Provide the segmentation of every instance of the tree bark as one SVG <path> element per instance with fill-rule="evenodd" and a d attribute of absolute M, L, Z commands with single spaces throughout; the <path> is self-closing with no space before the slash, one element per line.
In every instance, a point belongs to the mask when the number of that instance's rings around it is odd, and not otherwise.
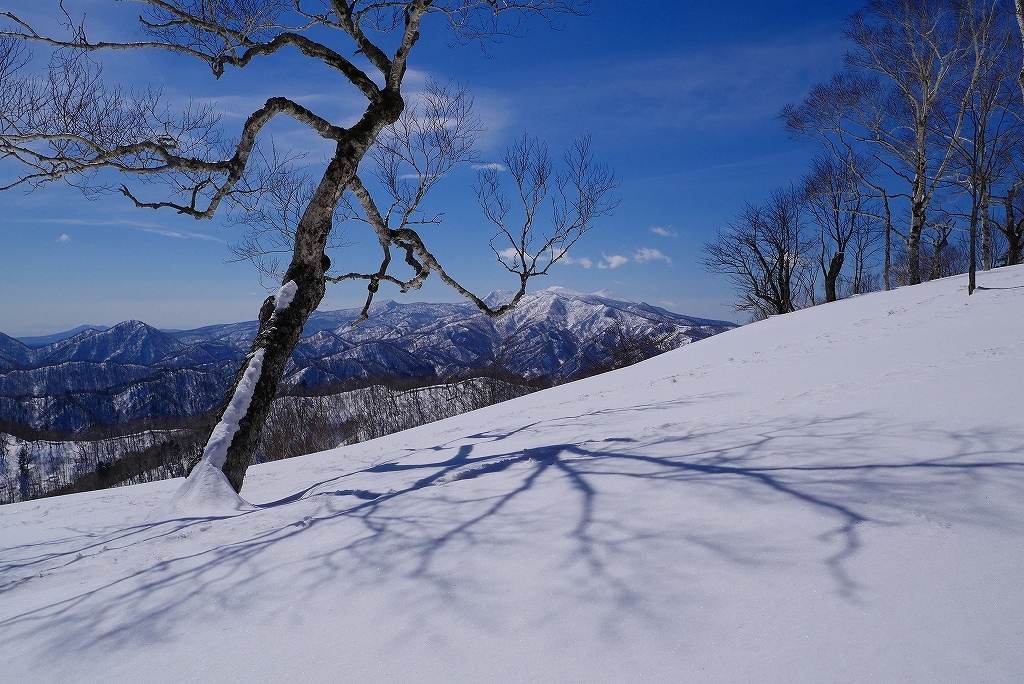
<path fill-rule="evenodd" d="M 883 199 L 885 214 L 885 229 L 884 252 L 884 266 L 883 271 L 884 287 L 885 291 L 891 291 L 891 237 L 892 231 L 891 214 L 888 199 L 888 197 L 883 195 Z"/>
<path fill-rule="evenodd" d="M 920 161 L 914 179 L 914 189 L 911 204 L 911 225 L 907 241 L 908 263 L 908 284 L 914 285 L 921 284 L 920 253 L 920 247 L 921 239 L 926 222 L 926 213 L 929 201 L 926 191 L 927 180 L 926 175 L 927 170 L 923 161 Z M 920 150 L 918 160 L 924 160 L 927 153 L 924 138 L 924 128 L 922 124 L 919 133 L 919 140 Z"/>
<path fill-rule="evenodd" d="M 372 105 L 345 141 L 340 143 L 297 227 L 292 259 L 281 284 L 295 282 L 296 288 L 293 299 L 287 307 L 275 307 L 275 296 L 265 300 L 260 312 L 258 333 L 251 347 L 249 359 L 262 350 L 262 369 L 248 408 L 241 420 L 228 448 L 225 462 L 222 469 L 234 490 L 240 492 L 246 471 L 259 444 L 261 433 L 289 359 L 300 340 L 304 325 L 323 299 L 326 290 L 325 271 L 329 265 L 324 252 L 333 224 L 334 211 L 345 189 L 355 176 L 359 163 L 381 130 L 398 119 L 404 106 L 400 95 L 393 93 L 379 105 Z M 218 416 L 218 423 L 222 420 L 249 366 L 246 362 L 239 371 Z"/>
<path fill-rule="evenodd" d="M 823 269 L 825 294 L 826 302 L 833 302 L 838 300 L 836 284 L 844 263 L 844 252 L 840 251 L 833 256 L 827 269 Z"/>
<path fill-rule="evenodd" d="M 921 236 L 923 231 L 924 219 L 923 213 L 918 214 L 916 204 L 912 219 L 911 229 L 907 241 L 908 266 L 907 281 L 909 285 L 921 284 L 920 259 L 920 250 Z"/>
<path fill-rule="evenodd" d="M 971 296 L 976 288 L 976 275 L 977 265 L 976 261 L 977 246 L 979 209 L 977 202 L 972 202 L 972 210 L 970 218 L 970 236 L 969 247 L 970 251 L 969 258 L 969 272 L 968 295 Z"/>
<path fill-rule="evenodd" d="M 1021 231 L 1018 227 L 1015 215 L 1014 202 L 1017 186 L 1015 185 L 1008 188 L 1004 202 L 1006 218 L 1006 228 L 1004 232 L 1007 238 L 1008 244 L 1006 259 L 1006 265 L 1016 265 L 1022 263 L 1022 238 Z"/>
<path fill-rule="evenodd" d="M 986 182 L 981 191 L 981 198 L 979 210 L 979 217 L 981 232 L 981 246 L 982 270 L 987 271 L 992 268 L 992 253 L 991 232 L 989 218 L 990 191 Z"/>
<path fill-rule="evenodd" d="M 1015 0 L 1015 11 L 1022 40 L 1024 44 L 1024 0 Z M 1018 76 L 1018 84 L 1021 89 L 1022 93 L 1024 93 L 1024 63 L 1022 63 L 1022 68 Z"/>

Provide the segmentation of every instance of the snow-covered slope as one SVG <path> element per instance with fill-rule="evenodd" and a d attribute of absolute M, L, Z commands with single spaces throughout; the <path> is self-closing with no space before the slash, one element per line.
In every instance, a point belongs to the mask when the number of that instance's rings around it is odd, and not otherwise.
<path fill-rule="evenodd" d="M 188 519 L 166 507 L 179 480 L 0 507 L 0 648 L 5 679 L 23 682 L 923 682 L 1024 682 L 1024 436 L 1019 403 L 1024 374 L 1024 267 L 980 273 L 981 290 L 968 299 L 962 277 L 846 300 L 739 328 L 628 368 L 367 443 L 252 468 L 242 493 L 255 509 Z"/>

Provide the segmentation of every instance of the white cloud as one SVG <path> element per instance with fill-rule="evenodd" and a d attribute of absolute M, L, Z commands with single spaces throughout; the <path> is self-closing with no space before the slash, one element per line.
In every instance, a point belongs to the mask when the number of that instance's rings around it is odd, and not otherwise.
<path fill-rule="evenodd" d="M 603 255 L 603 261 L 597 265 L 599 269 L 614 269 L 629 262 L 630 258 L 620 255 Z"/>
<path fill-rule="evenodd" d="M 671 237 L 673 238 L 678 237 L 678 233 L 673 230 L 661 227 L 656 226 L 650 228 L 650 232 L 663 237 Z"/>
<path fill-rule="evenodd" d="M 157 226 L 158 224 L 145 222 L 118 220 L 91 220 L 68 218 L 46 218 L 44 219 L 26 219 L 22 222 L 29 223 L 49 224 L 60 225 L 91 226 L 125 226 L 137 228 Z"/>
<path fill-rule="evenodd" d="M 149 228 L 137 228 L 141 231 L 178 239 L 196 239 L 222 242 L 226 242 L 219 238 L 205 234 L 185 231 L 181 232 L 163 229 Z"/>
<path fill-rule="evenodd" d="M 656 260 L 664 260 L 668 265 L 672 263 L 670 258 L 656 249 L 643 247 L 638 249 L 632 259 L 638 263 L 645 263 Z"/>
<path fill-rule="evenodd" d="M 202 233 L 187 231 L 177 231 L 165 229 L 158 224 L 146 222 L 125 220 L 91 220 L 67 218 L 57 219 L 29 219 L 24 222 L 51 224 L 85 226 L 117 226 L 130 228 L 141 231 L 178 239 L 195 239 L 226 243 L 224 239 Z M 72 240 L 67 234 L 63 234 L 58 238 L 58 242 L 67 243 Z"/>
<path fill-rule="evenodd" d="M 575 259 L 567 255 L 563 255 L 560 261 L 565 264 L 569 265 L 573 265 L 573 264 L 581 266 L 586 269 L 593 267 L 593 261 L 586 257 Z"/>
<path fill-rule="evenodd" d="M 511 247 L 505 249 L 498 252 L 499 256 L 506 259 L 512 259 L 518 257 L 518 249 Z"/>
<path fill-rule="evenodd" d="M 486 170 L 505 171 L 506 169 L 502 164 L 494 162 L 488 163 L 475 163 L 471 165 L 471 170 Z"/>

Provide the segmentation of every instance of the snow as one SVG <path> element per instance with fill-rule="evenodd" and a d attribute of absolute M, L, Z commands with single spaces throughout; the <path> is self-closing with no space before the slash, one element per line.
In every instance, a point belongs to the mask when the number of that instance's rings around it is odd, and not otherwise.
<path fill-rule="evenodd" d="M 247 511 L 256 510 L 253 506 L 237 495 L 222 471 L 212 465 L 210 460 L 204 458 L 192 471 L 168 503 L 156 509 L 147 519 L 147 523 L 156 524 L 162 521 L 179 519 L 224 517 Z"/>
<path fill-rule="evenodd" d="M 174 480 L 0 507 L 0 644 L 6 680 L 20 682 L 180 682 L 323 681 L 410 682 L 1024 682 L 1024 429 L 1018 412 L 1024 375 L 1024 267 L 979 273 L 979 291 L 967 298 L 964 276 L 845 300 L 738 328 L 634 366 L 363 444 L 251 468 L 242 493 L 253 507 L 162 514 L 180 483 Z"/>
<path fill-rule="evenodd" d="M 275 296 L 275 314 L 289 307 L 297 291 L 298 287 L 294 280 L 290 280 L 281 286 Z"/>
<path fill-rule="evenodd" d="M 259 348 L 251 356 L 242 379 L 237 385 L 231 400 L 220 421 L 214 429 L 204 450 L 203 459 L 219 470 L 225 463 L 228 448 L 234 435 L 239 428 L 239 422 L 247 413 L 255 389 L 260 377 L 265 350 Z"/>
<path fill-rule="evenodd" d="M 253 393 L 261 375 L 265 349 L 260 349 L 252 353 L 242 378 L 237 385 L 231 399 L 220 420 L 213 430 L 204 450 L 200 463 L 194 468 L 167 505 L 154 512 L 153 519 L 172 519 L 178 517 L 217 516 L 252 509 L 251 505 L 236 494 L 221 469 L 224 465 L 231 442 L 249 408 Z"/>

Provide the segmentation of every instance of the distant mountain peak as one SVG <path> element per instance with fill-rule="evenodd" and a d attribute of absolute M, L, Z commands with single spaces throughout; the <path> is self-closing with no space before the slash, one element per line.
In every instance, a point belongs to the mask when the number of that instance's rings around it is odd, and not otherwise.
<path fill-rule="evenodd" d="M 514 297 L 515 293 L 507 290 L 496 290 L 489 293 L 484 297 L 482 299 L 489 307 L 494 308 L 501 306 L 510 301 Z"/>
<path fill-rule="evenodd" d="M 626 302 L 631 301 L 621 296 L 610 290 L 606 289 L 602 289 L 591 294 L 594 296 L 613 300 Z"/>
<path fill-rule="evenodd" d="M 15 338 L 16 339 L 29 347 L 36 349 L 73 337 L 86 331 L 95 331 L 102 332 L 108 330 L 109 327 L 85 324 L 65 331 L 42 336 L 26 336 Z"/>

